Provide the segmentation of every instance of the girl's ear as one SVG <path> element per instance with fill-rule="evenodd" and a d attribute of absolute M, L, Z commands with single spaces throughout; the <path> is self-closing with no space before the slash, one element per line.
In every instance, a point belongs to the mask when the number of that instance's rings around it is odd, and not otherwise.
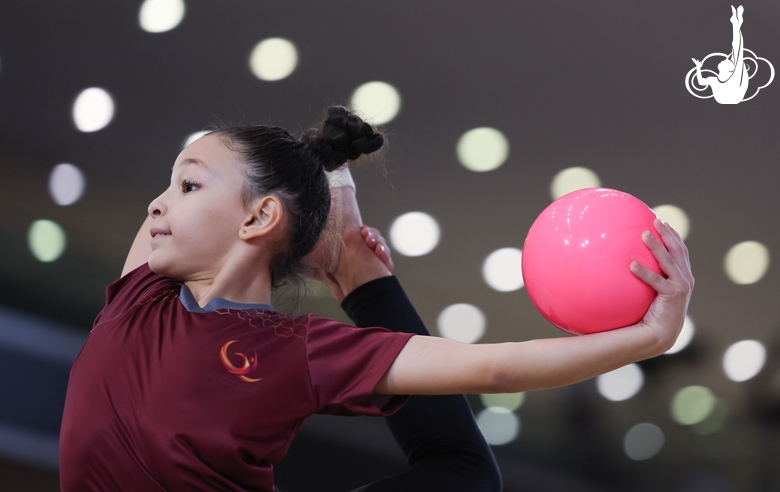
<path fill-rule="evenodd" d="M 253 213 L 246 218 L 241 229 L 238 234 L 241 239 L 249 239 L 261 236 L 268 236 L 276 231 L 281 231 L 281 225 L 284 213 L 280 198 L 270 195 L 257 199 L 252 208 Z"/>

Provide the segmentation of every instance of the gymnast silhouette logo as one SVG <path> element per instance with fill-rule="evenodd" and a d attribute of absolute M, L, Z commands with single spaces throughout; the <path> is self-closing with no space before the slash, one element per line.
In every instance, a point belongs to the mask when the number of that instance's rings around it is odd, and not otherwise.
<path fill-rule="evenodd" d="M 240 356 L 243 360 L 243 364 L 239 367 L 233 365 L 230 360 L 227 351 L 229 346 L 238 340 L 232 340 L 223 345 L 220 352 L 220 358 L 223 364 L 228 371 L 233 374 L 238 375 L 240 379 L 249 382 L 256 382 L 261 380 L 262 378 L 253 379 L 245 376 L 257 367 L 257 354 L 255 352 L 253 357 L 248 357 L 242 353 L 236 352 L 234 355 Z"/>
<path fill-rule="evenodd" d="M 757 95 L 760 90 L 768 86 L 774 78 L 774 67 L 770 62 L 744 47 L 744 42 L 741 30 L 744 9 L 741 5 L 735 10 L 732 5 L 732 15 L 730 19 L 733 33 L 732 42 L 732 52 L 728 55 L 721 53 L 713 53 L 707 56 L 702 60 L 692 59 L 696 66 L 687 73 L 685 83 L 689 92 L 696 97 L 704 99 L 714 97 L 719 104 L 737 104 L 751 99 Z M 745 97 L 748 91 L 749 82 L 757 75 L 760 62 L 764 62 L 769 70 L 769 78 L 764 84 L 759 86 L 754 84 L 755 89 L 749 97 Z M 706 61 L 711 58 L 715 61 L 722 59 L 717 65 L 718 73 L 712 70 L 702 68 Z M 708 88 L 712 89 L 711 94 L 703 95 L 708 93 Z M 715 76 L 704 77 L 702 73 Z"/>

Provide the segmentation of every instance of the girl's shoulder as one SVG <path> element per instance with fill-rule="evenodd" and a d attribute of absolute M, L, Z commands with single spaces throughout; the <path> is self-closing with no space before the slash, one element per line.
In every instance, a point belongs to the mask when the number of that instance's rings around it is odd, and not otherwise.
<path fill-rule="evenodd" d="M 164 291 L 177 292 L 181 287 L 182 282 L 154 273 L 149 267 L 148 263 L 144 263 L 113 282 L 106 289 L 106 302 L 103 308 L 96 318 L 93 326 L 121 315 L 137 305 L 142 304 L 147 299 Z"/>

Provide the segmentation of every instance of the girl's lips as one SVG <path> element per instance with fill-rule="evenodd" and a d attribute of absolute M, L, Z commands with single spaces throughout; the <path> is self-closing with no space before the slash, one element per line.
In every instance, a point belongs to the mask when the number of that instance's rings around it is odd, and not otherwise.
<path fill-rule="evenodd" d="M 153 239 L 157 239 L 157 238 L 166 236 L 170 235 L 170 232 L 160 229 L 154 228 L 150 230 L 150 233 Z"/>

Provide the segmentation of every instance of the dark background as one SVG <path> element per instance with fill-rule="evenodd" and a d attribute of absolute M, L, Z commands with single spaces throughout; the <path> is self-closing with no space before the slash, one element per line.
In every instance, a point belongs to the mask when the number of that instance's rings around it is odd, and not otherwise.
<path fill-rule="evenodd" d="M 773 262 L 761 282 L 744 286 L 733 284 L 723 272 L 723 257 L 731 246 L 745 240 L 761 241 L 773 256 L 780 246 L 779 92 L 776 81 L 751 101 L 729 106 L 691 96 L 683 81 L 695 58 L 731 50 L 730 3 L 718 0 L 692 1 L 278 2 L 188 0 L 183 23 L 167 33 L 149 34 L 137 25 L 140 2 L 46 1 L 5 2 L 0 11 L 0 304 L 77 337 L 85 337 L 105 298 L 105 287 L 120 274 L 126 254 L 152 200 L 167 186 L 171 166 L 186 136 L 216 121 L 275 124 L 297 132 L 315 123 L 328 104 L 347 103 L 355 87 L 377 79 L 395 85 L 402 97 L 401 111 L 389 125 L 388 178 L 369 165 L 354 172 L 364 220 L 387 233 L 395 216 L 419 209 L 437 218 L 443 235 L 434 252 L 414 259 L 395 254 L 396 272 L 425 321 L 434 333 L 439 312 L 450 303 L 467 302 L 480 307 L 489 319 L 483 342 L 503 342 L 562 335 L 536 312 L 524 290 L 502 294 L 489 288 L 481 278 L 482 261 L 491 251 L 508 246 L 520 248 L 533 219 L 550 203 L 549 182 L 561 169 L 581 165 L 596 171 L 604 185 L 631 193 L 652 206 L 668 202 L 684 209 L 691 220 L 689 245 L 697 284 L 689 312 L 698 327 L 692 345 L 682 353 L 643 363 L 647 382 L 636 398 L 610 403 L 597 394 L 592 380 L 567 388 L 532 392 L 517 412 L 523 424 L 519 438 L 495 449 L 508 490 L 780 491 L 779 275 Z M 278 472 L 278 483 L 293 490 L 342 490 L 403 468 L 403 461 L 380 420 L 314 418 L 306 427 Z M 20 429 L 50 445 L 56 436 L 69 364 L 0 345 L 0 429 Z M 668 402 L 679 388 L 694 384 L 706 385 L 729 405 L 728 421 L 717 433 L 701 436 L 672 421 Z M 482 125 L 500 129 L 510 141 L 509 160 L 494 172 L 474 173 L 458 164 L 454 147 L 463 132 Z M 745 46 L 780 67 L 780 3 L 758 0 L 745 5 Z M 36 460 L 33 452 L 6 453 L 0 472 L 1 490 L 57 490 L 56 461 Z M 292 76 L 276 82 L 259 81 L 248 69 L 248 55 L 259 40 L 279 36 L 295 42 L 300 59 Z M 757 339 L 769 347 L 768 364 L 756 378 L 742 384 L 727 380 L 720 366 L 724 349 L 740 339 Z M 117 105 L 113 121 L 101 132 L 80 133 L 70 114 L 77 93 L 91 85 L 108 89 Z M 68 234 L 65 253 L 53 263 L 39 263 L 27 249 L 27 232 L 33 220 L 54 219 Z M 83 198 L 69 207 L 57 207 L 47 192 L 48 173 L 59 162 L 72 162 L 84 172 L 88 184 Z M 625 431 L 638 422 L 653 422 L 667 437 L 662 451 L 647 461 L 633 462 L 621 450 Z M 343 317 L 334 301 L 314 294 L 303 307 L 328 316 Z M 482 409 L 478 398 L 470 398 L 475 413 Z"/>

